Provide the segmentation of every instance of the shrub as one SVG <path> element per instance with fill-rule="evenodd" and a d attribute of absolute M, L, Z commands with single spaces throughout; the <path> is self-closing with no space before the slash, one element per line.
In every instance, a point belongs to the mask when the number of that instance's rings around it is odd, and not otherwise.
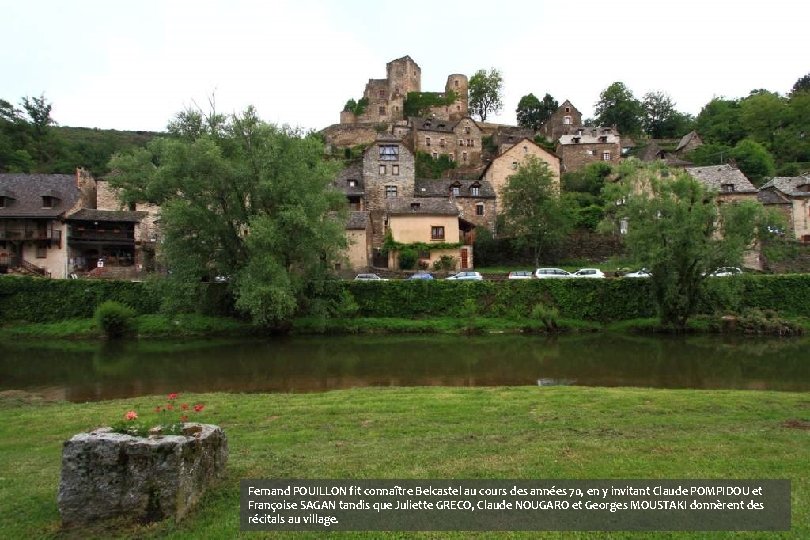
<path fill-rule="evenodd" d="M 99 305 L 95 311 L 94 317 L 100 329 L 108 338 L 117 339 L 125 336 L 134 333 L 136 325 L 135 322 L 135 312 L 132 308 L 114 301 L 106 301 Z"/>
<path fill-rule="evenodd" d="M 415 267 L 418 257 L 416 250 L 408 248 L 406 248 L 399 251 L 399 265 L 400 269 L 407 270 L 413 269 Z"/>
<path fill-rule="evenodd" d="M 442 271 L 440 270 L 448 271 L 455 270 L 457 262 L 456 258 L 448 255 L 443 255 L 433 263 L 433 269 L 437 271 Z"/>
<path fill-rule="evenodd" d="M 557 308 L 547 306 L 541 303 L 537 303 L 532 309 L 531 314 L 531 318 L 540 321 L 547 330 L 554 330 L 558 328 L 559 312 Z"/>

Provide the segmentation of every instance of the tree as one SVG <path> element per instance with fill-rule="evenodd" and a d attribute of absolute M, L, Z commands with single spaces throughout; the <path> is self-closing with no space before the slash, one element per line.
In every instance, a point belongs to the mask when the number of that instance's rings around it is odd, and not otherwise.
<path fill-rule="evenodd" d="M 794 84 L 791 91 L 791 94 L 796 94 L 802 92 L 810 91 L 810 73 L 808 73 L 798 79 Z"/>
<path fill-rule="evenodd" d="M 775 163 L 773 158 L 765 147 L 757 142 L 750 139 L 744 139 L 737 144 L 732 150 L 731 155 L 735 161 L 738 167 L 751 181 L 755 186 L 759 186 L 763 184 L 765 179 L 773 176 L 775 172 Z"/>
<path fill-rule="evenodd" d="M 787 112 L 787 101 L 777 94 L 763 90 L 754 91 L 739 103 L 740 109 L 740 124 L 747 137 L 764 144 L 770 149 L 774 149 L 775 135 L 783 126 Z"/>
<path fill-rule="evenodd" d="M 696 120 L 695 128 L 705 142 L 720 143 L 733 147 L 738 141 L 746 136 L 740 122 L 740 108 L 738 100 L 728 100 L 720 98 L 714 98 L 703 107 Z"/>
<path fill-rule="evenodd" d="M 550 94 L 546 93 L 542 101 L 538 100 L 532 93 L 522 97 L 518 104 L 516 111 L 518 125 L 522 127 L 538 130 L 548 119 L 558 108 L 558 103 Z"/>
<path fill-rule="evenodd" d="M 320 310 L 330 265 L 346 245 L 340 210 L 346 206 L 342 196 L 330 187 L 336 173 L 335 163 L 324 161 L 322 144 L 316 137 L 264 123 L 250 107 L 242 115 L 225 116 L 207 115 L 197 122 L 198 114 L 182 113 L 172 124 L 173 136 L 151 140 L 147 149 L 112 158 L 111 167 L 119 173 L 109 180 L 113 186 L 124 188 L 124 197 L 130 200 L 144 197 L 162 205 L 161 228 L 165 261 L 169 270 L 173 305 L 188 306 L 198 297 L 201 283 L 224 275 L 235 298 L 237 308 L 250 315 L 257 324 L 280 327 L 297 312 Z"/>
<path fill-rule="evenodd" d="M 630 256 L 652 271 L 651 284 L 661 323 L 684 329 L 690 317 L 695 314 L 708 276 L 714 269 L 723 266 L 739 266 L 744 252 L 756 237 L 758 223 L 764 219 L 762 207 L 754 201 L 723 205 L 719 210 L 713 193 L 683 171 L 672 170 L 659 164 L 643 166 L 636 162 L 623 165 L 632 169 L 621 181 L 606 187 L 605 198 L 623 203 L 612 206 L 611 215 L 603 225 L 615 228 L 616 221 L 623 218 L 629 221 L 626 243 Z"/>
<path fill-rule="evenodd" d="M 560 245 L 572 228 L 573 220 L 573 213 L 568 200 L 559 194 L 559 187 L 546 163 L 531 155 L 514 175 L 510 176 L 502 192 L 503 218 L 502 235 L 513 237 L 518 248 L 528 248 L 532 252 L 535 266 L 539 265 L 541 254 L 554 250 Z"/>
<path fill-rule="evenodd" d="M 600 94 L 600 99 L 595 105 L 596 119 L 600 125 L 611 126 L 615 125 L 622 135 L 638 135 L 641 131 L 644 110 L 641 103 L 635 98 L 630 90 L 622 82 L 614 82 Z"/>
<path fill-rule="evenodd" d="M 644 111 L 643 126 L 646 133 L 653 138 L 671 138 L 680 136 L 691 130 L 694 118 L 689 115 L 678 112 L 673 101 L 668 94 L 658 91 L 645 94 L 642 104 Z"/>
<path fill-rule="evenodd" d="M 502 76 L 499 70 L 492 68 L 488 74 L 485 69 L 478 70 L 469 80 L 468 88 L 469 90 L 469 107 L 473 114 L 478 116 L 483 121 L 485 121 L 489 113 L 497 114 L 502 108 L 502 87 L 503 83 Z"/>

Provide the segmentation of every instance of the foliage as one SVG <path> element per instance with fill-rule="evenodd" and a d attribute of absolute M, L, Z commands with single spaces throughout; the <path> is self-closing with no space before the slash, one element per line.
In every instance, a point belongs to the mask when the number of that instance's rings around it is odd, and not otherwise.
<path fill-rule="evenodd" d="M 556 150 L 554 142 L 548 139 L 541 134 L 536 134 L 533 140 L 536 144 L 551 153 L 554 153 Z"/>
<path fill-rule="evenodd" d="M 726 205 L 718 212 L 713 193 L 707 191 L 702 184 L 682 171 L 672 171 L 660 166 L 644 166 L 636 164 L 636 174 L 606 189 L 606 199 L 623 202 L 612 209 L 609 219 L 612 223 L 621 218 L 628 219 L 630 224 L 625 240 L 630 253 L 640 265 L 650 269 L 652 273 L 650 280 L 661 323 L 684 329 L 689 318 L 696 313 L 707 275 L 719 266 L 740 266 L 743 253 L 754 239 L 761 208 L 759 204 L 746 202 Z"/>
<path fill-rule="evenodd" d="M 595 196 L 599 196 L 605 184 L 605 180 L 613 173 L 613 168 L 609 163 L 601 162 L 594 162 L 587 165 L 578 171 L 564 173 L 561 178 L 563 190 L 569 192 L 575 192 L 588 193 Z"/>
<path fill-rule="evenodd" d="M 773 177 L 775 170 L 775 166 L 774 159 L 764 146 L 750 139 L 743 139 L 734 148 L 731 153 L 740 171 L 744 173 L 755 186 L 760 186 L 764 183 L 766 179 Z"/>
<path fill-rule="evenodd" d="M 113 432 L 131 435 L 137 437 L 146 437 L 154 433 L 162 435 L 183 435 L 184 423 L 189 421 L 189 415 L 193 414 L 196 418 L 205 408 L 204 403 L 197 403 L 193 405 L 186 403 L 180 403 L 178 400 L 180 393 L 169 393 L 165 404 L 157 405 L 153 411 L 139 413 L 132 409 L 123 414 L 121 419 L 111 425 Z"/>
<path fill-rule="evenodd" d="M 649 92 L 644 95 L 642 104 L 644 111 L 643 124 L 644 130 L 651 138 L 671 138 L 680 136 L 690 131 L 695 119 L 689 115 L 678 112 L 670 96 L 662 91 Z"/>
<path fill-rule="evenodd" d="M 351 112 L 359 117 L 366 111 L 369 101 L 368 97 L 364 97 L 356 101 L 352 98 L 347 101 L 343 109 L 344 112 Z"/>
<path fill-rule="evenodd" d="M 635 136 L 641 132 L 644 109 L 641 103 L 635 98 L 630 90 L 621 82 L 615 82 L 600 93 L 600 99 L 595 105 L 596 120 L 602 126 L 616 126 L 620 134 L 627 136 Z"/>
<path fill-rule="evenodd" d="M 732 156 L 733 147 L 727 145 L 723 143 L 713 143 L 709 142 L 697 147 L 686 155 L 686 159 L 698 166 L 705 165 L 710 165 L 726 163 Z"/>
<path fill-rule="evenodd" d="M 744 137 L 745 133 L 740 120 L 740 109 L 738 101 L 719 98 L 714 98 L 703 107 L 696 119 L 696 129 L 705 142 L 720 143 L 729 146 L 733 146 Z"/>
<path fill-rule="evenodd" d="M 105 301 L 97 307 L 94 314 L 94 318 L 98 327 L 108 338 L 116 339 L 133 334 L 136 326 L 135 319 L 135 311 L 130 307 L 114 301 Z"/>
<path fill-rule="evenodd" d="M 292 316 L 315 304 L 329 276 L 329 262 L 336 259 L 346 244 L 340 212 L 345 210 L 342 196 L 330 186 L 338 164 L 324 160 L 322 144 L 317 138 L 262 122 L 251 107 L 243 113 L 226 117 L 210 113 L 199 122 L 194 111 L 179 114 L 170 138 L 155 139 L 145 150 L 114 158 L 110 165 L 120 173 L 109 181 L 113 186 L 123 188 L 126 196 L 142 196 L 162 206 L 163 249 L 172 284 L 171 295 L 182 301 L 196 298 L 204 281 L 212 281 L 215 276 L 229 276 L 229 285 L 239 310 L 250 315 L 256 323 L 267 326 L 281 325 Z"/>
<path fill-rule="evenodd" d="M 433 269 L 436 271 L 451 271 L 457 269 L 457 260 L 455 257 L 448 255 L 442 255 L 439 259 L 435 260 L 433 264 Z"/>
<path fill-rule="evenodd" d="M 802 92 L 810 91 L 810 73 L 808 73 L 799 78 L 793 85 L 791 90 L 791 94 L 796 94 Z"/>
<path fill-rule="evenodd" d="M 549 307 L 542 303 L 537 303 L 532 309 L 530 315 L 531 319 L 539 320 L 548 331 L 555 330 L 559 327 L 559 313 L 557 309 L 553 307 Z"/>
<path fill-rule="evenodd" d="M 399 268 L 405 270 L 410 270 L 414 268 L 416 264 L 418 257 L 418 253 L 415 249 L 411 248 L 406 248 L 398 251 Z"/>
<path fill-rule="evenodd" d="M 403 110 L 405 118 L 416 116 L 416 117 L 429 116 L 432 107 L 443 107 L 451 105 L 458 99 L 458 94 L 452 91 L 446 93 L 432 92 L 408 92 L 403 106 Z"/>
<path fill-rule="evenodd" d="M 532 250 L 535 266 L 539 265 L 540 256 L 542 252 L 554 249 L 559 246 L 572 227 L 572 211 L 568 199 L 559 196 L 559 188 L 546 163 L 530 155 L 528 160 L 509 179 L 502 193 L 503 235 L 513 237 L 519 246 L 525 246 Z"/>
<path fill-rule="evenodd" d="M 499 70 L 491 68 L 488 74 L 485 69 L 478 70 L 469 80 L 469 110 L 483 121 L 485 121 L 489 113 L 498 114 L 503 107 L 502 98 L 503 79 Z"/>
<path fill-rule="evenodd" d="M 558 108 L 558 103 L 548 92 L 541 101 L 531 93 L 520 99 L 516 110 L 517 122 L 519 126 L 538 130 Z"/>
<path fill-rule="evenodd" d="M 417 151 L 415 158 L 415 172 L 417 178 L 436 179 L 441 178 L 447 170 L 451 170 L 457 167 L 456 162 L 450 158 L 450 156 L 446 154 L 439 155 L 438 158 L 434 158 L 428 153 Z"/>

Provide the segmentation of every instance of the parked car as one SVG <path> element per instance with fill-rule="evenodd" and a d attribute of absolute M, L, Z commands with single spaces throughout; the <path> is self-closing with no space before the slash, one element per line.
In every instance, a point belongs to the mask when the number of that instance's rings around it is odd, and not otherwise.
<path fill-rule="evenodd" d="M 572 274 L 562 269 L 556 268 L 537 268 L 534 273 L 535 277 L 540 279 L 555 278 L 567 278 L 572 277 Z"/>
<path fill-rule="evenodd" d="M 641 269 L 634 272 L 625 273 L 623 277 L 630 278 L 648 278 L 652 276 L 651 272 L 645 268 L 641 268 Z"/>
<path fill-rule="evenodd" d="M 360 281 L 387 281 L 386 279 L 382 278 L 378 275 L 373 273 L 361 273 L 356 276 L 353 280 Z"/>
<path fill-rule="evenodd" d="M 571 274 L 571 277 L 578 278 L 586 278 L 605 279 L 605 274 L 601 270 L 594 268 L 582 268 Z"/>
<path fill-rule="evenodd" d="M 533 271 L 511 271 L 508 276 L 509 280 L 529 279 L 533 279 Z"/>
<path fill-rule="evenodd" d="M 432 280 L 434 279 L 433 275 L 427 272 L 418 272 L 413 274 L 407 279 L 414 280 Z"/>
<path fill-rule="evenodd" d="M 452 280 L 483 280 L 482 276 L 479 272 L 475 271 L 463 271 L 451 276 L 445 279 Z"/>
<path fill-rule="evenodd" d="M 742 274 L 742 270 L 737 267 L 720 267 L 710 274 L 710 277 L 724 277 L 740 275 Z"/>

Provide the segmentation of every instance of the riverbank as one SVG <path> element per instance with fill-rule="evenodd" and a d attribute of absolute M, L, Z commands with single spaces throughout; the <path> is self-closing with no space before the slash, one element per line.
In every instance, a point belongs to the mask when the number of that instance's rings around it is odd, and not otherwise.
<path fill-rule="evenodd" d="M 239 535 L 239 480 L 245 478 L 502 478 L 506 479 L 627 478 L 784 478 L 792 480 L 792 529 L 779 537 L 804 538 L 810 537 L 810 447 L 807 443 L 810 403 L 806 393 L 582 388 L 578 387 L 460 388 L 421 388 L 354 389 L 316 394 L 182 394 L 180 400 L 206 404 L 200 420 L 221 425 L 229 436 L 230 456 L 227 478 L 206 495 L 199 506 L 185 522 L 60 532 L 56 502 L 61 446 L 72 434 L 115 421 L 127 410 L 151 410 L 166 397 L 144 397 L 86 404 L 50 403 L 22 393 L 0 393 L 0 508 L 0 530 L 6 538 L 86 538 L 90 537 L 155 538 L 231 538 Z M 430 537 L 468 538 L 470 533 L 429 533 Z M 660 533 L 659 537 L 705 537 L 705 533 L 688 534 Z M 385 533 L 348 534 L 347 537 L 378 537 Z M 514 537 L 537 538 L 537 533 L 513 533 Z M 739 533 L 712 533 L 712 537 L 737 537 Z M 548 538 L 570 537 L 570 533 L 547 533 Z M 482 537 L 505 537 L 506 533 L 489 533 Z M 287 534 L 291 537 L 308 537 L 305 533 Z"/>

